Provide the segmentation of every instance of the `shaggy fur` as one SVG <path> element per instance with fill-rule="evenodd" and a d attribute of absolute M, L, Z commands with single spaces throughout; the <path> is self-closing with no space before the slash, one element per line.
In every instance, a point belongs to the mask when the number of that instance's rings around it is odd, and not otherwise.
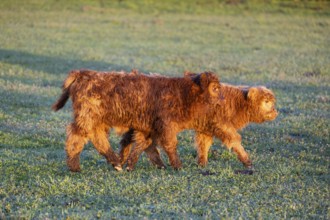
<path fill-rule="evenodd" d="M 198 164 L 202 166 L 206 165 L 208 161 L 208 152 L 213 141 L 212 136 L 219 138 L 226 147 L 233 150 L 237 155 L 238 159 L 247 167 L 249 168 L 253 165 L 248 154 L 243 147 L 241 143 L 241 137 L 237 130 L 243 129 L 250 123 L 262 123 L 266 121 L 272 121 L 277 117 L 278 113 L 275 107 L 276 100 L 272 91 L 262 86 L 249 88 L 240 86 L 240 87 L 223 84 L 221 90 L 223 95 L 225 98 L 225 104 L 219 107 L 213 116 L 209 115 L 211 120 L 202 121 L 203 127 L 209 127 L 208 132 L 196 132 L 195 140 L 196 142 L 196 147 L 198 154 Z"/>
<path fill-rule="evenodd" d="M 96 148 L 117 170 L 122 170 L 119 158 L 113 151 L 107 138 L 109 129 L 113 127 L 128 127 L 136 130 L 135 141 L 140 144 L 140 148 L 144 150 L 143 146 L 151 144 L 149 136 L 153 136 L 153 141 L 164 148 L 170 159 L 171 165 L 176 169 L 181 168 L 181 163 L 176 152 L 176 133 L 185 128 L 192 128 L 196 119 L 205 115 L 212 106 L 220 103 L 220 84 L 215 74 L 207 72 L 198 74 L 193 77 L 183 77 L 171 78 L 158 76 L 149 76 L 135 72 L 130 74 L 114 72 L 108 73 L 85 70 L 75 70 L 70 72 L 63 85 L 63 92 L 60 98 L 52 107 L 55 112 L 63 107 L 71 96 L 74 120 L 67 128 L 66 150 L 67 156 L 67 165 L 71 171 L 80 171 L 79 160 L 80 154 L 89 139 Z M 130 160 L 134 166 L 134 159 Z"/>
<path fill-rule="evenodd" d="M 263 86 L 255 87 L 234 86 L 226 84 L 221 84 L 221 93 L 224 97 L 225 101 L 223 105 L 218 105 L 215 111 L 210 111 L 205 115 L 197 120 L 194 126 L 196 133 L 195 139 L 198 156 L 198 163 L 201 167 L 207 165 L 208 159 L 208 152 L 213 141 L 213 137 L 219 138 L 228 149 L 232 149 L 237 155 L 238 158 L 246 167 L 251 168 L 252 164 L 248 154 L 243 147 L 241 143 L 241 137 L 238 131 L 250 123 L 261 123 L 273 120 L 277 117 L 278 113 L 275 108 L 276 99 L 272 91 Z M 124 135 L 121 144 L 121 150 L 120 152 L 122 163 L 124 163 L 129 153 L 133 139 L 129 139 L 129 136 Z M 146 152 L 153 164 L 159 167 L 164 166 L 159 156 L 159 152 L 153 143 Z M 134 131 L 130 130 L 132 136 Z"/>

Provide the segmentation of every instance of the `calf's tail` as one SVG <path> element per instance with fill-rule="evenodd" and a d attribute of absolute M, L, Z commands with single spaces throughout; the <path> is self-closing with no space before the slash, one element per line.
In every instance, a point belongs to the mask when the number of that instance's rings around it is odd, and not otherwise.
<path fill-rule="evenodd" d="M 63 107 L 66 103 L 70 96 L 70 88 L 71 86 L 76 80 L 79 75 L 80 71 L 78 70 L 74 70 L 70 72 L 64 82 L 62 89 L 62 93 L 59 99 L 52 105 L 52 109 L 53 111 L 57 111 Z"/>

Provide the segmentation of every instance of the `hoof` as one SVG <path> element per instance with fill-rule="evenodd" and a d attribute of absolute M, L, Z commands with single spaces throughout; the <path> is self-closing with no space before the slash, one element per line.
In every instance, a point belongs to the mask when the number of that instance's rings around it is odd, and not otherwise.
<path fill-rule="evenodd" d="M 122 166 L 121 165 L 117 165 L 113 167 L 115 168 L 114 169 L 119 172 L 123 171 Z"/>
<path fill-rule="evenodd" d="M 129 167 L 126 167 L 126 171 L 129 172 L 133 171 L 133 168 Z"/>
<path fill-rule="evenodd" d="M 176 171 L 178 171 L 182 170 L 182 167 L 174 167 L 173 169 Z"/>
<path fill-rule="evenodd" d="M 250 166 L 246 166 L 247 169 L 251 171 L 254 171 L 254 166 L 252 165 L 248 165 Z"/>
<path fill-rule="evenodd" d="M 244 167 L 248 169 L 252 169 L 253 167 L 252 161 L 248 160 L 248 161 L 243 162 Z"/>

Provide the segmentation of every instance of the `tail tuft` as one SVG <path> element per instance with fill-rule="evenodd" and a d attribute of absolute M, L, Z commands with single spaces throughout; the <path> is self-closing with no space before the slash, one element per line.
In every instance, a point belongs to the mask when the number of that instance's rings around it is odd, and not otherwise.
<path fill-rule="evenodd" d="M 58 100 L 52 105 L 52 110 L 56 112 L 57 111 L 62 108 L 63 108 L 69 98 L 70 94 L 70 88 L 73 83 L 74 83 L 78 76 L 80 72 L 79 70 L 74 70 L 69 73 L 67 78 L 65 80 L 63 86 L 63 90 L 62 94 Z"/>
<path fill-rule="evenodd" d="M 52 106 L 52 110 L 56 112 L 57 111 L 62 108 L 63 108 L 69 98 L 69 89 L 65 89 L 67 90 L 63 90 L 63 92 L 61 96 Z"/>

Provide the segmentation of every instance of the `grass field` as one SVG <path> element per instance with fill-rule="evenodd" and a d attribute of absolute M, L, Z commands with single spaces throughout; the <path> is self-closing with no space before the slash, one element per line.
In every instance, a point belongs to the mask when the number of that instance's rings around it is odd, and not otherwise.
<path fill-rule="evenodd" d="M 0 219 L 131 219 L 136 218 L 159 219 L 288 219 L 330 219 L 330 194 L 329 190 L 330 146 L 329 130 L 330 118 L 330 4 L 325 1 L 310 2 L 306 1 L 273 1 L 272 5 L 250 1 L 183 1 L 175 5 L 172 1 L 74 1 L 10 1 L 4 0 L 0 5 Z M 234 171 L 243 167 L 234 155 L 223 148 L 219 140 L 215 140 L 207 168 L 197 167 L 192 131 L 185 131 L 179 135 L 179 152 L 184 168 L 177 172 L 169 167 L 165 170 L 158 170 L 150 165 L 145 155 L 141 157 L 134 172 L 115 172 L 89 143 L 81 155 L 82 173 L 70 173 L 66 167 L 64 147 L 65 127 L 71 120 L 71 109 L 70 104 L 57 113 L 51 112 L 50 106 L 61 93 L 61 85 L 68 71 L 75 68 L 88 68 L 98 70 L 128 70 L 135 68 L 147 73 L 155 72 L 171 76 L 181 76 L 184 70 L 199 71 L 211 70 L 216 72 L 223 82 L 250 85 L 266 85 L 274 91 L 278 100 L 277 107 L 280 113 L 276 121 L 259 125 L 251 125 L 241 132 L 244 145 L 251 156 L 257 171 L 252 175 L 236 175 Z M 118 150 L 119 137 L 111 134 L 110 138 L 113 147 Z"/>

